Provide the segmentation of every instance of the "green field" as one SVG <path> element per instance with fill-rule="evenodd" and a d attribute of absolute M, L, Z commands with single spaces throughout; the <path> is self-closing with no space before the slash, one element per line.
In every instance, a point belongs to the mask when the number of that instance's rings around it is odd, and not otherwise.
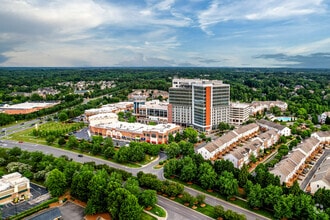
<path fill-rule="evenodd" d="M 71 123 L 51 122 L 47 122 L 49 123 L 41 124 L 38 128 L 39 132 L 45 134 L 52 134 L 55 132 L 59 134 L 65 134 L 72 131 L 76 128 L 80 128 L 79 123 Z M 35 143 L 40 144 L 47 144 L 45 137 L 37 137 L 33 135 L 33 130 L 35 130 L 35 127 L 32 127 L 25 130 L 9 135 L 6 139 L 14 140 L 18 141 Z"/>

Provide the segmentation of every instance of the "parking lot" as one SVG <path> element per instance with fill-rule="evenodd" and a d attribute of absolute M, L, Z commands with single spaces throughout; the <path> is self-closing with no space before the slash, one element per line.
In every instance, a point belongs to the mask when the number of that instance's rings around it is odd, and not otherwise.
<path fill-rule="evenodd" d="M 41 202 L 47 199 L 48 191 L 44 188 L 39 186 L 32 183 L 30 183 L 30 191 L 32 195 L 30 199 L 27 201 L 20 202 L 16 204 L 10 203 L 6 204 L 2 206 L 2 218 L 5 219 L 9 217 L 29 209 L 35 206 Z M 38 199 L 38 198 L 42 198 L 43 199 Z"/>

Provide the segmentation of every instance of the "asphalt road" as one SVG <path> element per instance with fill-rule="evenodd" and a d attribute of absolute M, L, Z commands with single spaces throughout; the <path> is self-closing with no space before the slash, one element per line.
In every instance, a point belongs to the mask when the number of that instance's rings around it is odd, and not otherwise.
<path fill-rule="evenodd" d="M 172 219 L 183 220 L 204 220 L 213 219 L 205 215 L 184 206 L 161 196 L 158 196 L 158 204 L 167 210 L 167 219 L 172 220 Z"/>

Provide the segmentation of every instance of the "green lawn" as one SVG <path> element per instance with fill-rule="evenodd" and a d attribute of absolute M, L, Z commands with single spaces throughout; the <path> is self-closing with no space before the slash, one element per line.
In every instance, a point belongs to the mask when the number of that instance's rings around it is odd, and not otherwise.
<path fill-rule="evenodd" d="M 141 217 L 140 219 L 143 220 L 158 220 L 156 218 L 144 212 L 142 212 Z"/>
<path fill-rule="evenodd" d="M 247 203 L 245 201 L 238 199 L 231 201 L 233 200 L 226 200 L 226 198 L 218 193 L 219 192 L 209 192 L 206 190 L 195 184 L 189 185 L 185 182 L 179 180 L 175 178 L 170 180 L 177 182 L 178 182 L 186 186 L 194 189 L 200 191 L 218 198 L 226 201 L 230 203 L 234 204 L 243 208 L 251 211 L 261 215 L 269 218 L 272 219 L 274 218 L 272 214 L 269 212 L 263 209 L 255 210 L 249 207 Z M 204 213 L 204 214 L 208 215 L 205 213 Z M 210 217 L 212 217 L 211 215 Z"/>
<path fill-rule="evenodd" d="M 39 144 L 47 144 L 47 143 L 44 137 L 38 137 L 34 136 L 32 132 L 35 128 L 36 127 L 32 127 L 25 130 L 11 134 L 6 138 L 9 139 L 18 141 L 29 142 Z M 70 123 L 52 122 L 49 122 L 39 125 L 38 130 L 46 132 L 52 132 L 56 131 L 60 132 L 64 134 L 70 132 L 74 127 L 78 127 L 79 123 Z"/>
<path fill-rule="evenodd" d="M 148 211 L 160 217 L 166 217 L 166 213 L 164 209 L 156 205 L 154 206 L 153 207 L 151 210 Z"/>

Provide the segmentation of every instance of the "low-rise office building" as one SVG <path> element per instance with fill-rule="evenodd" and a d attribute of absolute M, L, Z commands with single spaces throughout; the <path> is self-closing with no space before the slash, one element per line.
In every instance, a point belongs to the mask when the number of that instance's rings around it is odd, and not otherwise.
<path fill-rule="evenodd" d="M 30 181 L 26 177 L 22 177 L 21 173 L 16 172 L 14 173 L 8 174 L 3 176 L 0 180 L 0 205 L 8 203 L 13 201 L 17 198 L 17 201 L 26 199 L 30 198 Z"/>
<path fill-rule="evenodd" d="M 171 133 L 174 137 L 176 133 L 180 131 L 180 126 L 173 124 L 167 124 L 149 125 L 138 123 L 118 122 L 106 124 L 101 124 L 90 126 L 90 131 L 92 134 L 101 135 L 105 137 L 110 137 L 116 139 L 138 141 L 145 141 L 151 143 L 157 144 L 168 143 L 168 137 Z"/>
<path fill-rule="evenodd" d="M 250 104 L 242 103 L 231 103 L 230 106 L 230 120 L 229 120 L 231 124 L 240 125 L 247 121 L 248 121 L 251 110 L 251 106 Z"/>
<path fill-rule="evenodd" d="M 143 123 L 148 124 L 149 122 L 162 123 L 168 123 L 168 107 L 169 103 L 167 102 L 161 102 L 158 100 L 151 100 L 153 101 L 148 101 L 143 104 L 140 104 L 138 109 L 138 113 L 134 115 L 137 117 L 137 121 Z"/>

